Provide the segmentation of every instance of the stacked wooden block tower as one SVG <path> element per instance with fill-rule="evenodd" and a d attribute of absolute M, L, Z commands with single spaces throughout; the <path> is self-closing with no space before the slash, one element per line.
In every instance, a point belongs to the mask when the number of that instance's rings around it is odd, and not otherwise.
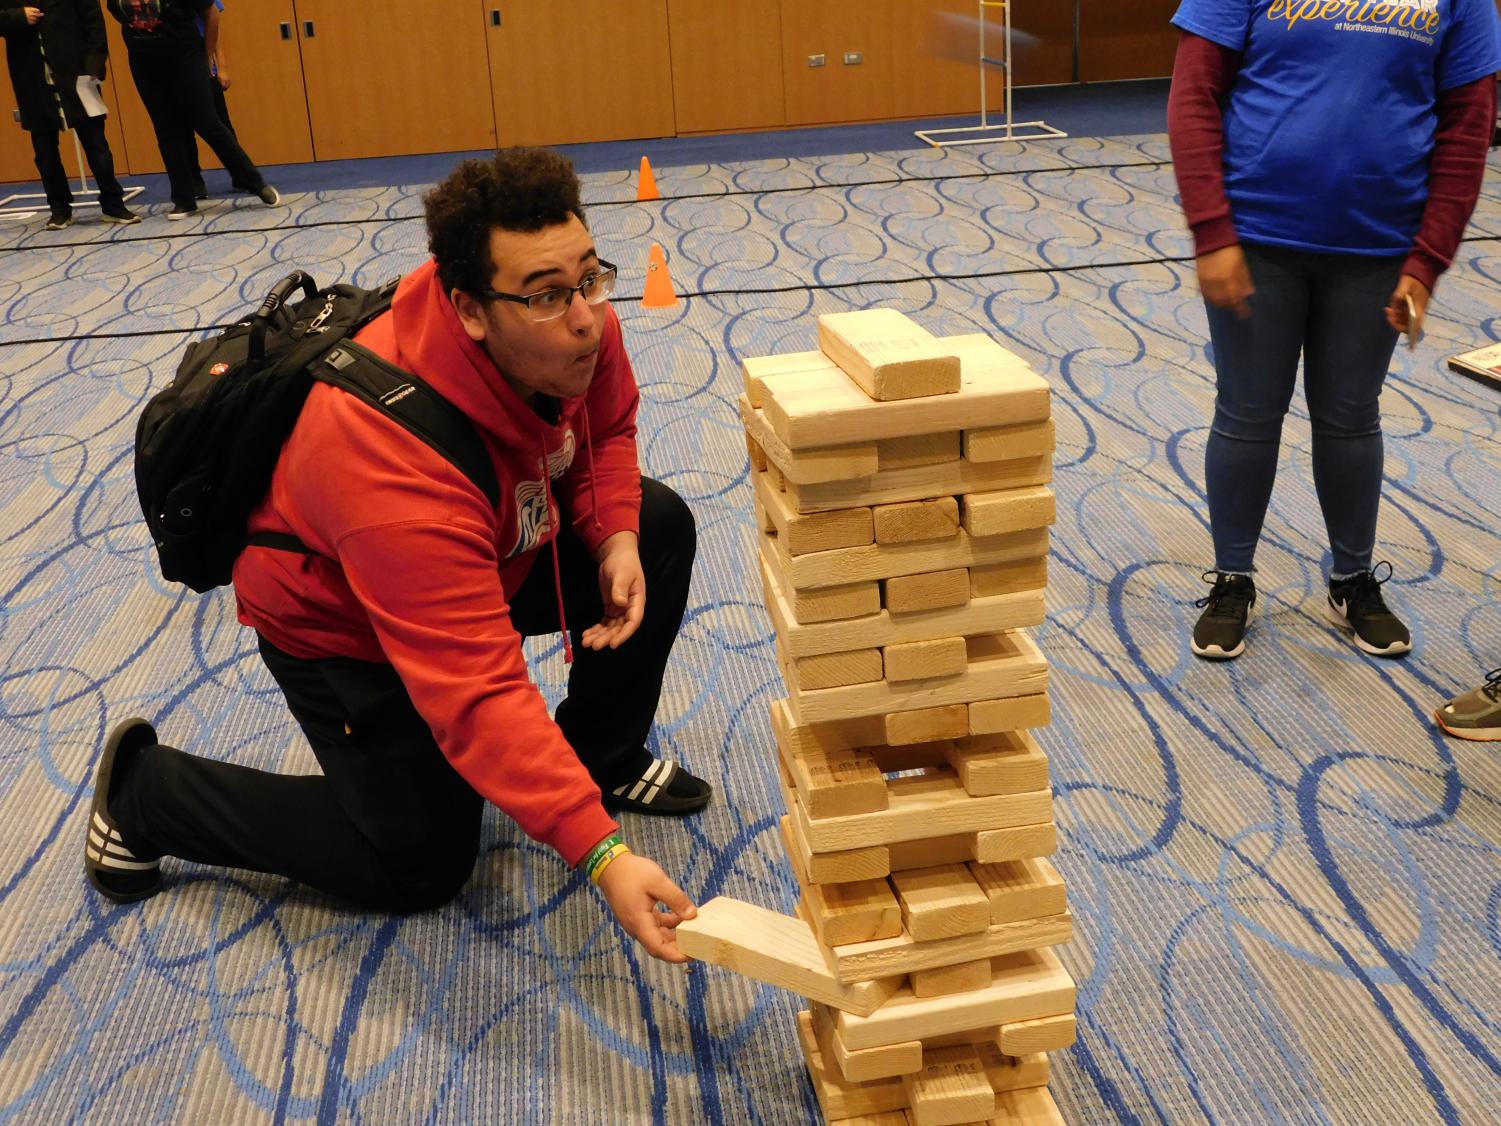
<path fill-rule="evenodd" d="M 1073 1043 L 1075 985 L 1051 948 L 1073 935 L 1063 882 L 1047 858 L 1057 846 L 1046 757 L 1028 731 L 1048 722 L 1047 663 L 1024 629 L 1043 621 L 1054 437 L 1047 382 L 985 335 L 936 339 L 898 311 L 875 309 L 819 317 L 820 351 L 749 360 L 741 408 L 747 430 L 760 528 L 760 566 L 789 696 L 771 706 L 787 812 L 780 828 L 803 893 L 797 919 L 727 898 L 711 901 L 678 934 L 685 952 L 800 993 L 812 1002 L 799 1019 L 803 1050 L 824 1115 L 830 1122 L 880 1126 L 1059 1122 L 1044 1053 Z"/>

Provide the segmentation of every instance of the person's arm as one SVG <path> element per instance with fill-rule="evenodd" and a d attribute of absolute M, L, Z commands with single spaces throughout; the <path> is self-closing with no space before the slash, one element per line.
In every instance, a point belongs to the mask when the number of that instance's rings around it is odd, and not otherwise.
<path fill-rule="evenodd" d="M 217 78 L 222 89 L 229 90 L 230 84 L 222 34 L 222 15 L 220 9 L 211 2 L 203 12 L 205 48 L 211 73 Z"/>
<path fill-rule="evenodd" d="M 1429 166 L 1428 194 L 1420 227 L 1402 272 L 1421 282 L 1431 293 L 1440 275 L 1452 264 L 1465 228 L 1475 208 L 1486 172 L 1488 150 L 1497 115 L 1497 85 L 1495 77 L 1487 76 L 1477 81 L 1442 92 L 1437 103 L 1438 128 Z"/>
<path fill-rule="evenodd" d="M 6 36 L 25 31 L 40 21 L 42 13 L 39 8 L 28 6 L 12 8 L 0 9 L 0 35 Z"/>
<path fill-rule="evenodd" d="M 108 55 L 108 43 L 103 15 L 99 0 L 77 0 L 76 7 L 83 71 L 102 82 L 105 78 Z"/>

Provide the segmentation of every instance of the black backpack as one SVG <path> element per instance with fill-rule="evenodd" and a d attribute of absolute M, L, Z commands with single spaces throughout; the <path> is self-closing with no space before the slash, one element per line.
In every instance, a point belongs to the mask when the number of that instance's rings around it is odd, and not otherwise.
<path fill-rule="evenodd" d="M 309 276 L 298 270 L 275 286 L 252 316 L 188 347 L 171 384 L 150 399 L 137 422 L 135 472 L 138 496 L 166 578 L 202 592 L 230 582 L 233 563 L 249 541 L 246 522 L 267 491 L 284 442 L 290 434 L 314 380 L 335 384 L 392 417 L 455 465 L 495 506 L 500 492 L 493 465 L 479 435 L 466 416 L 417 377 L 390 364 L 349 338 L 390 306 L 396 279 L 373 291 L 341 284 L 320 291 Z M 280 549 L 309 552 L 294 536 L 255 536 L 253 542 Z M 338 473 L 337 459 L 331 457 L 327 472 Z M 304 296 L 288 303 L 298 288 Z"/>

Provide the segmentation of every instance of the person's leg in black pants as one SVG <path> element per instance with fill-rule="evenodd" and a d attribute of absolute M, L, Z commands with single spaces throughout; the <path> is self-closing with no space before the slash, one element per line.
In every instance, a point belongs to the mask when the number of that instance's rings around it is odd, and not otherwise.
<path fill-rule="evenodd" d="M 51 212 L 55 215 L 71 215 L 73 197 L 60 151 L 60 135 L 58 130 L 31 129 L 30 134 L 35 161 Z"/>
<path fill-rule="evenodd" d="M 191 52 L 181 57 L 174 75 L 174 84 L 190 124 L 189 132 L 201 137 L 218 157 L 234 182 L 258 193 L 265 185 L 264 178 L 240 145 L 235 135 L 220 117 L 210 88 L 218 84 L 210 73 L 206 56 L 200 52 Z"/>
<path fill-rule="evenodd" d="M 639 550 L 646 582 L 644 618 L 636 633 L 616 650 L 591 651 L 582 645 L 582 632 L 600 621 L 603 605 L 598 583 L 598 565 L 571 530 L 565 529 L 557 542 L 564 600 L 574 651 L 566 699 L 557 707 L 556 722 L 604 793 L 639 776 L 653 760 L 645 745 L 656 714 L 666 666 L 683 619 L 696 551 L 696 529 L 691 511 L 677 494 L 659 482 L 643 476 Z M 527 637 L 559 631 L 551 551 L 543 547 L 529 576 L 513 598 L 510 615 L 519 632 Z"/>
<path fill-rule="evenodd" d="M 101 210 L 108 214 L 120 215 L 124 210 L 124 190 L 116 176 L 112 153 L 109 147 L 105 131 L 105 117 L 86 118 L 76 126 L 75 130 L 98 188 Z"/>
<path fill-rule="evenodd" d="M 306 776 L 279 775 L 196 757 L 162 745 L 142 749 L 110 797 L 110 809 L 133 853 L 142 857 L 169 855 L 206 864 L 275 873 L 369 908 L 403 913 L 434 908 L 450 900 L 470 877 L 478 852 L 483 800 L 447 762 L 392 666 L 344 659 L 300 660 L 261 641 L 261 653 L 313 749 L 323 774 Z"/>
<path fill-rule="evenodd" d="M 192 116 L 180 99 L 175 71 L 179 64 L 180 55 L 174 52 L 158 51 L 136 48 L 129 51 L 128 60 L 135 84 L 150 118 L 169 180 L 172 203 L 175 211 L 192 211 L 196 209 L 196 199 L 186 152 L 185 135 L 190 133 Z"/>

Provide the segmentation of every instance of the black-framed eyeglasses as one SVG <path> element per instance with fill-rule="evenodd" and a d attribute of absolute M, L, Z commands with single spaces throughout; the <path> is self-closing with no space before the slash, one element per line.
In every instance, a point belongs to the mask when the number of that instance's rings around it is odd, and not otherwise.
<path fill-rule="evenodd" d="M 567 311 L 576 293 L 588 304 L 594 306 L 608 300 L 614 293 L 618 267 L 600 258 L 597 270 L 592 271 L 578 286 L 553 287 L 526 295 L 516 295 L 488 289 L 474 291 L 474 296 L 496 300 L 502 300 L 525 305 L 533 321 L 543 322 L 563 316 Z"/>

